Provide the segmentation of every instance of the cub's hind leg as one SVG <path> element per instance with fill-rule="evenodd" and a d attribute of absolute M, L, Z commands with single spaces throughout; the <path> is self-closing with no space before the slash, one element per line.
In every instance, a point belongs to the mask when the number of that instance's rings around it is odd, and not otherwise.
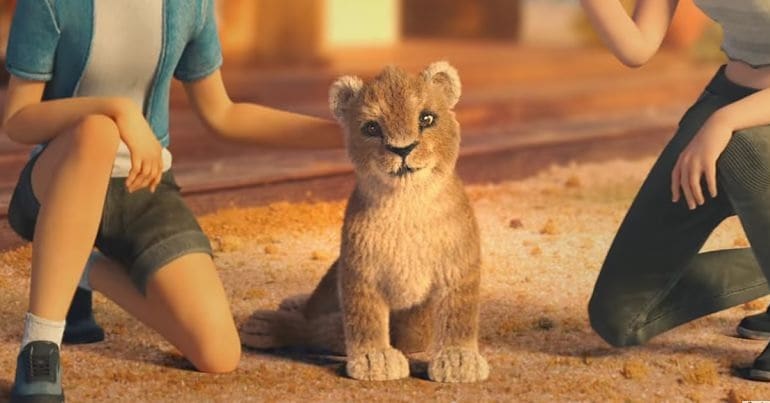
<path fill-rule="evenodd" d="M 435 319 L 436 354 L 429 363 L 428 370 L 429 379 L 440 382 L 472 382 L 484 380 L 488 377 L 489 369 L 487 361 L 478 351 L 479 293 L 479 277 L 475 276 L 454 289 L 442 290 L 436 297 L 435 306 L 436 310 Z"/>
<path fill-rule="evenodd" d="M 341 312 L 321 316 L 311 320 L 305 319 L 299 312 L 282 310 L 271 311 L 265 310 L 259 310 L 254 312 L 240 328 L 241 343 L 245 346 L 257 349 L 268 349 L 288 347 L 301 347 L 325 353 L 344 354 L 344 337 Z"/>
<path fill-rule="evenodd" d="M 301 312 L 308 320 L 312 320 L 328 314 L 340 312 L 338 292 L 338 280 L 337 273 L 338 261 L 335 261 L 322 278 L 319 283 L 311 294 L 305 294 L 295 295 L 284 299 L 279 306 L 279 310 Z"/>
<path fill-rule="evenodd" d="M 291 311 L 283 311 L 257 310 L 242 324 L 239 330 L 241 342 L 244 346 L 259 349 L 266 349 L 287 347 L 304 345 L 308 326 L 306 321 L 300 313 Z"/>
<path fill-rule="evenodd" d="M 362 380 L 390 380 L 403 378 L 409 376 L 409 363 L 403 353 L 391 347 L 389 341 L 389 307 L 378 292 L 374 288 L 362 283 L 353 285 L 345 282 L 343 278 L 341 293 L 347 357 L 346 372 L 352 378 Z"/>
<path fill-rule="evenodd" d="M 344 335 L 337 291 L 337 263 L 335 262 L 321 280 L 311 295 L 297 295 L 283 300 L 276 311 L 268 311 L 262 310 L 254 312 L 241 327 L 241 340 L 245 346 L 261 349 L 287 347 L 303 347 L 333 353 L 344 353 Z"/>
<path fill-rule="evenodd" d="M 434 319 L 434 306 L 428 300 L 421 305 L 419 305 L 406 310 L 392 312 L 390 318 L 390 335 L 392 345 L 397 349 L 406 353 L 414 353 L 427 351 L 433 335 Z"/>

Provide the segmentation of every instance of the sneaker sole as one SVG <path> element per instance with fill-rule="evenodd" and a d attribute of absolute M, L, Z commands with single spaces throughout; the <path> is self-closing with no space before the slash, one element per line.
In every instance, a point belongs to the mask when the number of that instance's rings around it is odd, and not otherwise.
<path fill-rule="evenodd" d="M 46 395 L 40 395 L 18 396 L 13 396 L 12 394 L 10 401 L 12 403 L 61 403 L 65 401 L 64 396 Z"/>
<path fill-rule="evenodd" d="M 767 371 L 755 369 L 751 368 L 748 372 L 748 378 L 752 380 L 768 382 L 770 382 L 770 371 Z"/>
<path fill-rule="evenodd" d="M 748 329 L 740 326 L 736 328 L 738 335 L 742 337 L 747 339 L 758 340 L 770 340 L 770 332 L 765 332 Z"/>

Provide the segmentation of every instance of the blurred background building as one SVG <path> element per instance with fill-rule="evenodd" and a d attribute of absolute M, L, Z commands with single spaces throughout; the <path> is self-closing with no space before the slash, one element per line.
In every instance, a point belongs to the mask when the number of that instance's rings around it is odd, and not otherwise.
<path fill-rule="evenodd" d="M 220 28 L 227 55 L 233 62 L 307 62 L 322 59 L 325 52 L 343 47 L 387 47 L 404 40 L 434 38 L 449 40 L 487 40 L 548 46 L 596 44 L 596 39 L 581 13 L 576 0 L 363 0 L 218 0 L 221 21 Z M 707 28 L 707 20 L 690 0 L 684 0 L 666 41 L 668 46 L 689 47 L 700 39 Z M 630 8 L 634 1 L 622 0 Z"/>
<path fill-rule="evenodd" d="M 519 1 L 501 0 L 457 1 L 435 0 L 291 0 L 219 0 L 220 28 L 227 59 L 240 63 L 299 63 L 320 61 L 328 51 L 346 47 L 391 47 L 405 38 L 487 39 L 515 41 L 519 36 L 521 25 L 521 5 Z"/>
<path fill-rule="evenodd" d="M 321 63 L 328 51 L 348 47 L 391 47 L 401 41 L 419 38 L 439 38 L 449 40 L 490 40 L 547 46 L 595 44 L 595 37 L 582 16 L 576 0 L 347 0 L 217 0 L 219 27 L 226 59 L 230 63 L 244 65 Z M 698 41 L 708 29 L 707 20 L 689 0 L 684 0 L 667 40 L 668 45 L 687 47 Z M 12 13 L 16 0 L 0 0 L 0 55 L 4 50 Z M 621 0 L 629 6 L 632 0 Z"/>

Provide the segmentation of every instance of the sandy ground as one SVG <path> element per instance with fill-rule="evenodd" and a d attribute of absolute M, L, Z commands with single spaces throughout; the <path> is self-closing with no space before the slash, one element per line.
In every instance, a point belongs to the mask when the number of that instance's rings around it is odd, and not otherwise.
<path fill-rule="evenodd" d="M 617 226 L 652 160 L 555 168 L 527 181 L 469 187 L 483 235 L 484 275 L 482 287 L 481 348 L 492 366 L 491 378 L 485 383 L 464 385 L 437 384 L 424 379 L 425 363 L 415 362 L 411 379 L 376 384 L 354 381 L 342 376 L 342 358 L 309 356 L 296 351 L 245 352 L 237 373 L 213 376 L 194 372 L 170 345 L 101 296 L 96 296 L 97 316 L 108 332 L 108 341 L 97 345 L 65 347 L 63 356 L 65 389 L 70 401 L 400 401 L 730 401 L 770 399 L 770 385 L 741 380 L 733 374 L 733 368 L 748 365 L 765 344 L 734 337 L 734 327 L 743 315 L 762 310 L 769 300 L 760 300 L 704 318 L 658 337 L 646 346 L 621 350 L 609 348 L 588 326 L 586 306 L 598 269 Z M 200 219 L 217 247 L 216 257 L 237 321 L 242 322 L 255 308 L 272 308 L 287 295 L 309 291 L 336 256 L 344 201 L 314 204 L 277 204 L 266 207 L 223 211 Z M 10 389 L 26 303 L 29 247 L 0 254 L 0 400 L 6 399 Z M 707 245 L 708 249 L 747 245 L 739 224 L 733 218 L 719 228 Z"/>

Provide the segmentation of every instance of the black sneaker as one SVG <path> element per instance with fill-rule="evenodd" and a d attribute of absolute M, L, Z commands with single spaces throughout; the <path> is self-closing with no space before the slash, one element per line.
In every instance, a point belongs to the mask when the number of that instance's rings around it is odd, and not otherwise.
<path fill-rule="evenodd" d="M 752 380 L 770 382 L 770 343 L 755 360 L 751 368 L 748 369 L 746 377 Z"/>
<path fill-rule="evenodd" d="M 766 312 L 761 313 L 744 317 L 741 321 L 737 328 L 737 332 L 740 336 L 748 339 L 763 340 L 770 340 L 770 305 Z"/>
<path fill-rule="evenodd" d="M 11 403 L 35 403 L 64 402 L 64 396 L 61 384 L 61 372 L 59 350 L 57 344 L 47 341 L 34 341 L 27 344 L 19 354 L 17 361 L 16 376 L 11 392 Z"/>
<path fill-rule="evenodd" d="M 83 344 L 99 342 L 105 339 L 105 334 L 103 330 L 96 322 L 93 315 L 92 304 L 92 291 L 78 287 L 73 298 L 71 305 L 67 314 L 65 328 L 62 343 L 71 344 Z"/>

